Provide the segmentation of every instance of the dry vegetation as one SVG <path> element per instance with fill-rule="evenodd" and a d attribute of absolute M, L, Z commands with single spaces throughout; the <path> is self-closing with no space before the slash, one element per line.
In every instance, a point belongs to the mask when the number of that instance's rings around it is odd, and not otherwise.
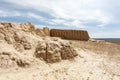
<path fill-rule="evenodd" d="M 117 40 L 113 41 L 106 41 L 109 42 L 114 43 L 120 45 L 120 40 Z"/>
<path fill-rule="evenodd" d="M 111 57 L 112 59 L 112 57 L 117 59 L 120 60 L 120 45 L 119 45 L 115 43 L 108 42 L 102 41 L 98 42 L 86 41 L 85 41 L 71 40 L 70 41 L 74 46 L 75 47 L 79 47 L 80 48 L 89 50 L 94 52 L 98 54 L 102 54 L 109 55 L 109 57 Z"/>

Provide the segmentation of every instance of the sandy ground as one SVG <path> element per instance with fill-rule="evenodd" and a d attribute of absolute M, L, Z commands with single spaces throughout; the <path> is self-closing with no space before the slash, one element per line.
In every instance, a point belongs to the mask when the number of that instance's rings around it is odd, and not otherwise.
<path fill-rule="evenodd" d="M 91 45 L 92 47 L 85 48 L 80 46 L 78 43 L 82 43 L 78 41 L 77 44 L 76 45 L 76 41 L 74 41 L 72 42 L 79 54 L 74 60 L 62 60 L 61 62 L 50 64 L 46 64 L 46 63 L 42 61 L 37 65 L 33 65 L 33 67 L 27 68 L 19 68 L 4 70 L 0 71 L 0 80 L 120 80 L 120 65 L 119 54 L 118 51 L 117 50 L 115 54 L 118 54 L 118 55 L 112 57 L 112 58 L 107 54 L 97 54 L 95 50 L 94 52 L 91 48 L 94 46 L 92 45 Z M 115 59 L 116 57 L 117 56 L 118 59 Z M 95 43 L 90 43 L 93 44 Z M 99 51 L 98 49 L 97 51 Z"/>

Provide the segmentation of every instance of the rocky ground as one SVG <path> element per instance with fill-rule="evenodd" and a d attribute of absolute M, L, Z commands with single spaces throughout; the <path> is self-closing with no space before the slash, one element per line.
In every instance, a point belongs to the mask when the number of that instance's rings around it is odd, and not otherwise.
<path fill-rule="evenodd" d="M 35 29 L 34 27 L 35 26 L 30 23 L 18 24 L 4 23 L 0 23 L 0 80 L 120 80 L 120 45 L 103 41 L 88 41 L 64 40 L 57 38 L 46 37 L 46 35 L 43 30 L 39 29 Z"/>
<path fill-rule="evenodd" d="M 118 61 L 111 60 L 107 55 L 96 54 L 96 53 L 89 51 L 84 49 L 76 48 L 79 54 L 74 60 L 64 60 L 58 63 L 48 64 L 42 61 L 39 62 L 39 64 L 30 68 L 18 68 L 5 70 L 5 69 L 0 72 L 0 80 L 32 80 L 97 80 L 120 80 L 120 62 Z"/>

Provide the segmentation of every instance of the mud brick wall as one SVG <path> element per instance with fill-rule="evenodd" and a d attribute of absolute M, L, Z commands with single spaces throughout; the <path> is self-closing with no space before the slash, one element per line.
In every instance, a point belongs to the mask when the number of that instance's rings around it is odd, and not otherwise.
<path fill-rule="evenodd" d="M 81 30 L 65 30 L 55 29 L 51 29 L 50 32 L 50 36 L 53 37 L 60 37 L 64 39 L 78 40 L 81 40 L 85 41 L 89 40 L 89 35 L 87 31 Z"/>

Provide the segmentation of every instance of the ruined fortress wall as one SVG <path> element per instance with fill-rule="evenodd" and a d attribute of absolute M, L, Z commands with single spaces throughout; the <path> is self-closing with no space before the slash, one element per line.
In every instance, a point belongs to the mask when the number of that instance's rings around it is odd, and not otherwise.
<path fill-rule="evenodd" d="M 82 40 L 86 41 L 89 40 L 89 35 L 87 31 L 81 30 L 65 30 L 55 29 L 51 29 L 50 32 L 50 36 L 53 37 L 60 37 L 64 39 L 68 39 L 77 40 Z"/>
<path fill-rule="evenodd" d="M 50 31 L 48 27 L 44 27 L 43 29 L 43 33 L 44 32 L 46 36 L 50 36 Z"/>

